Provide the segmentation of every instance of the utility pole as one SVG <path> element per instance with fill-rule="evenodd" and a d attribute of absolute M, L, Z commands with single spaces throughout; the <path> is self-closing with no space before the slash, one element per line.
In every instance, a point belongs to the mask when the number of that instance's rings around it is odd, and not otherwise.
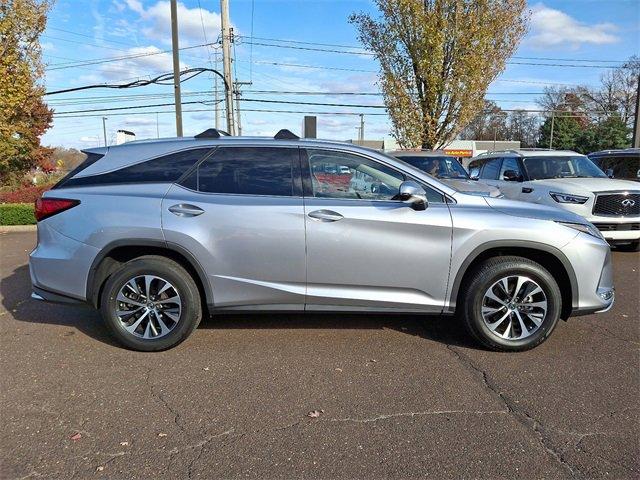
<path fill-rule="evenodd" d="M 108 146 L 107 143 L 106 123 L 107 118 L 108 117 L 102 117 L 103 127 L 104 145 L 106 147 Z"/>
<path fill-rule="evenodd" d="M 633 136 L 633 148 L 640 148 L 640 75 L 638 81 L 638 88 L 637 93 L 635 114 Z"/>
<path fill-rule="evenodd" d="M 218 75 L 214 75 L 214 84 L 215 116 L 215 127 L 218 131 L 220 127 L 220 117 L 219 98 L 219 94 L 218 90 L 219 86 L 218 81 Z M 218 54 L 216 51 L 215 56 L 215 69 L 218 70 Z"/>
<path fill-rule="evenodd" d="M 554 129 L 554 125 L 555 111 L 552 111 L 551 123 L 550 138 L 549 149 L 552 149 L 553 147 L 553 141 Z"/>
<path fill-rule="evenodd" d="M 233 100 L 233 85 L 231 69 L 231 51 L 230 44 L 232 40 L 232 35 L 229 24 L 229 9 L 228 0 L 220 0 L 221 8 L 222 49 L 223 59 L 223 73 L 226 84 L 225 89 L 225 102 L 226 112 L 227 130 L 230 135 L 236 135 L 235 128 Z"/>
<path fill-rule="evenodd" d="M 242 134 L 241 115 L 240 104 L 240 99 L 241 93 L 240 91 L 238 82 L 236 80 L 236 87 L 235 91 L 236 101 L 236 117 L 237 131 L 237 135 L 239 136 L 243 135 Z"/>
<path fill-rule="evenodd" d="M 360 114 L 360 119 L 359 136 L 359 140 L 362 142 L 364 142 L 364 114 Z"/>
<path fill-rule="evenodd" d="M 183 137 L 182 116 L 181 100 L 180 79 L 179 48 L 177 13 L 177 0 L 171 0 L 170 4 L 172 43 L 173 65 L 174 92 L 176 123 L 176 132 L 178 137 Z"/>

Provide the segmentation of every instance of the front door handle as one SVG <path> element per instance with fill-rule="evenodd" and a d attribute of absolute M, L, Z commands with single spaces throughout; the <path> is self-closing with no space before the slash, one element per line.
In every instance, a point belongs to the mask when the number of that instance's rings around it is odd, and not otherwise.
<path fill-rule="evenodd" d="M 205 212 L 204 210 L 194 205 L 188 204 L 179 204 L 171 206 L 167 209 L 174 214 L 181 217 L 192 217 L 200 215 Z"/>
<path fill-rule="evenodd" d="M 341 220 L 343 217 L 342 215 L 334 211 L 328 210 L 317 210 L 309 213 L 308 216 L 315 219 L 319 220 L 323 222 L 333 222 Z"/>

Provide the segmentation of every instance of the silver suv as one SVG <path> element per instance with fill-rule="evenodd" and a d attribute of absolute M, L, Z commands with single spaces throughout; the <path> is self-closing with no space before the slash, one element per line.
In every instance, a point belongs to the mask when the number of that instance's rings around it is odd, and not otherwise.
<path fill-rule="evenodd" d="M 285 129 L 272 138 L 228 137 L 211 128 L 195 137 L 138 142 L 87 151 L 88 159 L 37 202 L 38 244 L 29 257 L 34 298 L 65 303 L 84 302 L 99 309 L 114 335 L 127 347 L 148 351 L 167 349 L 183 341 L 197 327 L 204 313 L 243 311 L 313 311 L 406 312 L 425 314 L 458 314 L 476 339 L 491 349 L 515 351 L 531 348 L 546 340 L 560 318 L 606 310 L 614 301 L 610 250 L 597 229 L 577 215 L 559 209 L 494 198 L 464 194 L 413 167 L 383 153 L 348 144 L 300 139 Z M 366 178 L 377 188 L 355 189 L 350 177 Z"/>

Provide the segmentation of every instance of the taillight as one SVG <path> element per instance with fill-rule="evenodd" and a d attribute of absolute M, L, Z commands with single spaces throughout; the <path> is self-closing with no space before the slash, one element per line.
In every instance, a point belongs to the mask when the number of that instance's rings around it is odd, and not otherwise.
<path fill-rule="evenodd" d="M 35 217 L 37 222 L 74 207 L 80 204 L 79 200 L 70 199 L 48 198 L 39 198 L 35 203 Z"/>

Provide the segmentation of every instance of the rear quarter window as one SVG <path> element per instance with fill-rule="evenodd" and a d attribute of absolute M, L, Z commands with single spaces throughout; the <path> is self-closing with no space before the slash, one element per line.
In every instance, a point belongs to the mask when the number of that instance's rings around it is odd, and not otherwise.
<path fill-rule="evenodd" d="M 163 183 L 171 183 L 176 181 L 195 164 L 209 153 L 212 148 L 196 148 L 172 153 L 107 173 L 77 178 L 71 178 L 65 182 L 64 187 L 114 184 Z"/>

